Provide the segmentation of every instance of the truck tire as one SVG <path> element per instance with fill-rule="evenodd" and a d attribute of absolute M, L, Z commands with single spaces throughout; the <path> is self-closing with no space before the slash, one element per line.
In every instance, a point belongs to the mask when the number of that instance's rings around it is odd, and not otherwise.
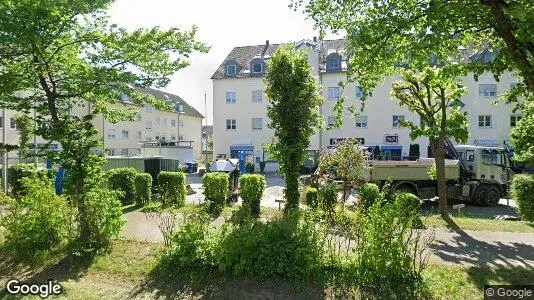
<path fill-rule="evenodd" d="M 486 187 L 486 193 L 485 195 L 483 204 L 486 206 L 492 207 L 498 205 L 500 198 L 501 194 L 499 188 L 494 185 L 490 185 Z"/>
<path fill-rule="evenodd" d="M 476 189 L 473 198 L 474 203 L 478 205 L 484 205 L 487 191 L 487 187 L 484 185 L 479 185 Z"/>

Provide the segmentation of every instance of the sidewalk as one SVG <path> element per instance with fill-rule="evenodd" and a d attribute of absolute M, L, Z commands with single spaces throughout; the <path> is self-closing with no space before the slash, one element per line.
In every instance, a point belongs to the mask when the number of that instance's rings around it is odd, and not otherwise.
<path fill-rule="evenodd" d="M 491 267 L 504 266 L 513 266 L 534 268 L 534 233 L 518 233 L 459 230 L 455 231 L 444 229 L 425 230 L 426 235 L 434 234 L 434 242 L 431 247 L 432 252 L 429 258 L 429 262 L 435 264 L 447 264 L 451 265 L 460 264 L 466 266 L 487 266 Z M 144 213 L 135 211 L 124 214 L 126 222 L 121 234 L 122 238 L 142 241 L 159 243 L 163 241 L 163 237 L 158 227 L 155 219 L 146 217 Z"/>

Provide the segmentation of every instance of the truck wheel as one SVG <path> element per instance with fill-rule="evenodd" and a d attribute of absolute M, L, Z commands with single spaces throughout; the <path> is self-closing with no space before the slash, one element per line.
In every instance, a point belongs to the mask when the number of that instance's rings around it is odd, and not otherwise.
<path fill-rule="evenodd" d="M 496 186 L 492 185 L 487 187 L 487 190 L 484 199 L 484 205 L 491 207 L 498 205 L 500 198 L 500 191 Z"/>
<path fill-rule="evenodd" d="M 486 195 L 487 191 L 487 187 L 484 185 L 479 185 L 475 191 L 475 193 L 473 199 L 474 203 L 478 205 L 483 205 L 485 202 Z"/>

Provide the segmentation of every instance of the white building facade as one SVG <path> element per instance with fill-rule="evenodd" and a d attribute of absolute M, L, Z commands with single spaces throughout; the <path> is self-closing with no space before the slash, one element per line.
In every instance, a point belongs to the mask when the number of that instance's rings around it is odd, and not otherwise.
<path fill-rule="evenodd" d="M 339 139 L 356 138 L 365 146 L 380 147 L 382 154 L 390 159 L 400 160 L 409 155 L 410 144 L 419 144 L 421 156 L 428 156 L 428 138 L 409 139 L 409 128 L 401 128 L 398 124 L 398 120 L 409 120 L 419 123 L 420 117 L 406 108 L 402 108 L 394 101 L 389 99 L 394 78 L 387 78 L 373 90 L 372 96 L 365 100 L 365 110 L 356 117 L 348 111 L 348 107 L 353 106 L 359 111 L 361 104 L 361 92 L 356 82 L 349 83 L 343 88 L 339 87 L 339 82 L 346 81 L 346 72 L 347 60 L 344 54 L 346 40 L 326 40 L 321 43 L 314 40 L 304 40 L 294 44 L 296 48 L 306 51 L 311 68 L 311 75 L 316 77 L 323 86 L 322 94 L 325 100 L 319 111 L 327 124 L 333 124 L 335 114 L 333 110 L 335 104 L 342 95 L 345 99 L 345 109 L 343 115 L 343 124 L 339 127 L 324 131 L 317 130 L 310 143 L 309 150 L 313 152 L 334 145 Z M 266 127 L 269 121 L 266 115 L 267 105 L 264 92 L 265 86 L 263 81 L 269 57 L 277 50 L 279 44 L 271 44 L 267 41 L 264 45 L 235 47 L 212 76 L 214 107 L 213 140 L 215 157 L 239 158 L 244 162 L 258 163 L 269 159 L 263 148 L 263 144 L 273 142 L 274 131 Z M 512 112 L 513 106 L 500 101 L 495 104 L 497 97 L 518 82 L 512 73 L 504 73 L 497 82 L 491 74 L 482 74 L 476 82 L 471 74 L 461 80 L 468 90 L 458 103 L 467 114 L 469 122 L 469 144 L 505 146 L 509 145 L 509 133 L 521 116 Z"/>

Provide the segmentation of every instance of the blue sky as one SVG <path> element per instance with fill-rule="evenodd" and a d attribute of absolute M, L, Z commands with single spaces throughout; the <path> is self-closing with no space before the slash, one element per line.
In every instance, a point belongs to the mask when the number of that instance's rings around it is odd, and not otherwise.
<path fill-rule="evenodd" d="M 198 25 L 197 39 L 206 43 L 212 47 L 208 54 L 195 54 L 190 57 L 191 65 L 187 68 L 181 70 L 174 75 L 171 82 L 165 90 L 170 93 L 177 94 L 198 110 L 201 114 L 205 115 L 204 94 L 207 94 L 207 108 L 208 124 L 212 124 L 212 85 L 210 77 L 234 46 L 255 45 L 265 43 L 266 39 L 273 43 L 295 41 L 318 36 L 318 32 L 313 30 L 313 22 L 309 20 L 300 12 L 295 12 L 288 7 L 290 0 L 270 0 L 266 1 L 252 0 L 196 0 L 192 1 L 174 0 L 117 0 L 112 6 L 109 11 L 112 21 L 128 29 L 158 26 L 162 28 L 177 27 L 188 30 L 192 25 Z"/>

